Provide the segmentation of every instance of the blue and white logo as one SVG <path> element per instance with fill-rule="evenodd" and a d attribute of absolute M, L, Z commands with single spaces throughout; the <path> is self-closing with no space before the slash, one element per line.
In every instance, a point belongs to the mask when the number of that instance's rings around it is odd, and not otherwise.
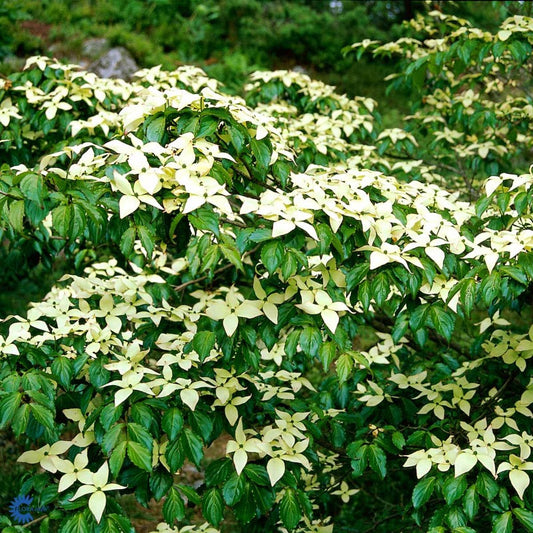
<path fill-rule="evenodd" d="M 25 524 L 33 520 L 32 512 L 44 512 L 48 509 L 46 506 L 36 507 L 32 506 L 33 497 L 26 495 L 18 495 L 11 503 L 9 509 L 12 518 L 20 524 Z"/>

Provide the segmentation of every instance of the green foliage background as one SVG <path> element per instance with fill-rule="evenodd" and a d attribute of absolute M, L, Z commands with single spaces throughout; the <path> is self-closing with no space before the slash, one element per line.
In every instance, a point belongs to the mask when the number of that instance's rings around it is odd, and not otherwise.
<path fill-rule="evenodd" d="M 379 101 L 385 124 L 395 124 L 408 107 L 409 94 L 398 91 L 386 95 L 383 77 L 393 69 L 393 60 L 364 60 L 355 64 L 351 56 L 341 57 L 341 48 L 357 40 L 368 39 L 391 40 L 399 36 L 397 25 L 410 10 L 424 10 L 426 4 L 415 2 L 343 2 L 343 13 L 336 13 L 329 2 L 232 0 L 196 2 L 173 0 L 134 1 L 126 0 L 107 2 L 100 0 L 71 3 L 57 0 L 41 1 L 22 1 L 7 0 L 0 6 L 0 56 L 3 72 L 10 72 L 21 58 L 32 54 L 53 52 L 58 56 L 81 54 L 81 45 L 86 38 L 105 35 L 113 45 L 126 46 L 141 66 L 163 65 L 167 69 L 183 63 L 199 64 L 212 76 L 221 80 L 231 90 L 238 92 L 248 74 L 259 68 L 289 68 L 300 65 L 317 77 L 339 86 L 341 91 L 372 97 Z M 27 301 L 39 299 L 63 272 L 63 257 L 54 258 L 46 268 L 37 262 L 24 280 L 10 279 L 0 298 L 0 313 L 23 313 Z M 513 2 L 432 2 L 443 10 L 466 17 L 479 27 L 493 29 L 506 17 L 520 9 L 527 15 L 532 5 Z M 40 22 L 46 30 L 46 35 L 32 34 L 30 22 Z M 0 487 L 0 494 L 4 499 L 10 493 L 8 479 Z M 344 505 L 342 522 L 350 524 L 350 508 Z M 398 476 L 398 487 L 391 487 L 390 494 L 401 495 L 401 480 Z M 394 521 L 388 521 L 386 530 L 395 531 Z M 381 523 L 378 515 L 372 518 L 376 527 Z"/>

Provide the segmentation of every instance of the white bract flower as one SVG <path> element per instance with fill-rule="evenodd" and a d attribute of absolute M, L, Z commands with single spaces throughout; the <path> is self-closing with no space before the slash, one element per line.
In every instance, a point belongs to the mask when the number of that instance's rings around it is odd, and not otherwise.
<path fill-rule="evenodd" d="M 104 462 L 97 472 L 89 476 L 84 476 L 80 480 L 83 484 L 76 492 L 74 496 L 69 501 L 73 501 L 83 496 L 91 494 L 88 503 L 89 508 L 98 523 L 99 523 L 106 506 L 106 497 L 105 492 L 113 490 L 119 490 L 127 487 L 114 483 L 108 483 L 109 472 L 108 463 Z"/>

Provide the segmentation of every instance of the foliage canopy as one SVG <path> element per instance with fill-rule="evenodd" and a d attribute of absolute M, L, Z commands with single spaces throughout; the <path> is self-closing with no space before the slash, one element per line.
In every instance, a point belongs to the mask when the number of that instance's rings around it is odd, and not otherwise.
<path fill-rule="evenodd" d="M 528 90 L 533 21 L 525 17 L 509 18 L 495 34 L 470 27 L 466 21 L 433 12 L 406 27 L 413 34 L 386 45 L 363 41 L 352 49 L 380 54 L 401 53 L 406 66 L 396 83 L 417 85 L 421 91 L 417 108 L 400 128 L 382 129 L 374 100 L 341 96 L 330 87 L 293 71 L 256 72 L 246 88 L 246 99 L 226 94 L 217 82 L 195 67 L 143 69 L 132 83 L 103 79 L 43 56 L 29 59 L 25 70 L 0 82 L 0 150 L 5 161 L 0 173 L 0 205 L 4 277 L 20 275 L 36 261 L 50 265 L 58 254 L 64 255 L 72 270 L 23 316 L 6 317 L 0 344 L 0 424 L 27 448 L 18 461 L 36 466 L 20 488 L 53 508 L 40 527 L 71 531 L 131 531 L 131 525 L 116 496 L 132 492 L 141 503 L 164 500 L 159 531 L 216 531 L 229 511 L 251 531 L 333 532 L 359 528 L 452 532 L 533 530 L 530 478 L 533 332 L 531 317 L 533 176 L 523 168 L 530 155 L 532 102 Z M 205 468 L 205 483 L 196 489 L 181 482 L 178 473 L 186 461 Z M 204 452 L 216 439 L 226 439 L 226 454 L 205 465 Z M 201 509 L 205 525 L 182 525 L 194 507 Z M 347 516 L 350 502 L 369 512 Z"/>

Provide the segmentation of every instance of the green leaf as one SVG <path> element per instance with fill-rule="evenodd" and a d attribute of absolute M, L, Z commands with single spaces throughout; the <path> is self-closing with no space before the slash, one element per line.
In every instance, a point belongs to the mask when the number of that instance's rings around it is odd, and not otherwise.
<path fill-rule="evenodd" d="M 196 410 L 196 411 L 189 413 L 189 420 L 192 430 L 197 434 L 202 437 L 204 441 L 208 441 L 211 435 L 213 428 L 213 417 Z"/>
<path fill-rule="evenodd" d="M 386 273 L 383 272 L 376 275 L 372 283 L 371 290 L 372 295 L 375 300 L 377 305 L 381 307 L 389 295 L 391 285 L 389 277 Z"/>
<path fill-rule="evenodd" d="M 85 513 L 83 511 L 77 513 L 63 523 L 60 529 L 60 533 L 89 533 L 90 531 L 85 517 Z"/>
<path fill-rule="evenodd" d="M 202 271 L 210 270 L 210 269 L 214 270 L 214 268 L 217 264 L 220 258 L 220 253 L 221 247 L 217 244 L 215 245 L 209 246 L 203 255 L 202 260 Z"/>
<path fill-rule="evenodd" d="M 136 239 L 136 228 L 130 226 L 122 235 L 120 241 L 120 249 L 125 258 L 129 258 L 133 252 L 135 239 Z"/>
<path fill-rule="evenodd" d="M 336 370 L 339 381 L 341 384 L 347 381 L 351 374 L 353 370 L 354 366 L 354 362 L 353 358 L 350 353 L 344 353 L 337 358 L 336 365 Z"/>
<path fill-rule="evenodd" d="M 383 479 L 386 475 L 387 472 L 386 467 L 386 456 L 383 450 L 376 444 L 373 444 L 368 447 L 367 451 L 369 464 L 372 469 Z"/>
<path fill-rule="evenodd" d="M 347 291 L 350 291 L 358 285 L 365 278 L 369 271 L 369 263 L 364 263 L 357 265 L 347 272 L 346 277 Z"/>
<path fill-rule="evenodd" d="M 176 488 L 171 488 L 165 500 L 163 507 L 163 516 L 166 522 L 171 526 L 173 526 L 175 522 L 179 522 L 183 520 L 185 516 L 185 506 L 179 492 Z"/>
<path fill-rule="evenodd" d="M 231 142 L 235 148 L 237 154 L 240 154 L 244 146 L 245 142 L 245 138 L 243 134 L 238 127 L 232 126 L 228 128 L 228 130 L 230 136 Z"/>
<path fill-rule="evenodd" d="M 89 370 L 89 375 L 91 383 L 95 388 L 99 388 L 108 383 L 110 378 L 110 373 L 104 366 L 106 362 L 102 358 L 98 358 L 90 363 Z"/>
<path fill-rule="evenodd" d="M 336 356 L 336 347 L 335 343 L 331 342 L 326 342 L 321 345 L 319 351 L 319 359 L 323 366 L 325 372 L 328 370 L 331 364 L 334 360 Z"/>
<path fill-rule="evenodd" d="M 427 477 L 418 482 L 413 491 L 412 496 L 412 502 L 415 509 L 417 509 L 426 503 L 431 497 L 434 491 L 436 481 L 434 477 Z"/>
<path fill-rule="evenodd" d="M 479 509 L 479 497 L 476 490 L 476 486 L 472 485 L 466 492 L 463 499 L 463 507 L 465 512 L 468 519 L 471 520 L 476 516 Z"/>
<path fill-rule="evenodd" d="M 22 397 L 22 393 L 16 392 L 7 395 L 0 403 L 0 428 L 4 428 L 13 419 L 15 412 L 18 408 L 20 404 Z"/>
<path fill-rule="evenodd" d="M 8 218 L 9 222 L 13 228 L 17 232 L 23 232 L 24 226 L 23 227 L 24 207 L 24 200 L 17 200 L 10 203 L 8 213 Z"/>
<path fill-rule="evenodd" d="M 401 450 L 403 449 L 406 443 L 405 439 L 402 434 L 402 433 L 398 431 L 394 431 L 392 435 L 392 441 L 395 447 Z"/>
<path fill-rule="evenodd" d="M 267 143 L 263 140 L 259 141 L 253 138 L 252 138 L 250 142 L 250 146 L 253 154 L 256 159 L 258 165 L 264 172 L 268 167 L 270 162 L 271 156 L 271 151 Z"/>
<path fill-rule="evenodd" d="M 206 491 L 202 499 L 202 511 L 204 516 L 210 523 L 216 527 L 222 522 L 224 505 L 221 493 L 217 488 L 211 488 Z"/>
<path fill-rule="evenodd" d="M 140 443 L 145 447 L 151 452 L 153 448 L 153 438 L 149 431 L 138 423 L 128 422 L 127 427 L 128 439 L 133 440 Z"/>
<path fill-rule="evenodd" d="M 109 430 L 112 425 L 119 420 L 121 416 L 123 411 L 123 405 L 115 406 L 113 402 L 103 407 L 103 408 L 100 414 L 100 420 L 105 430 Z"/>
<path fill-rule="evenodd" d="M 253 483 L 264 486 L 270 486 L 270 482 L 267 470 L 263 465 L 248 463 L 245 467 L 243 471 L 247 478 Z"/>
<path fill-rule="evenodd" d="M 302 515 L 295 490 L 289 487 L 285 492 L 280 504 L 280 517 L 285 527 L 290 530 L 295 528 L 301 519 Z"/>
<path fill-rule="evenodd" d="M 200 230 L 208 230 L 215 234 L 218 238 L 220 236 L 220 232 L 219 223 L 220 225 L 219 217 L 210 206 L 203 206 L 188 214 L 188 218 L 193 227 Z"/>
<path fill-rule="evenodd" d="M 245 479 L 243 475 L 238 475 L 235 471 L 224 485 L 222 491 L 224 499 L 227 505 L 232 506 L 239 502 L 244 494 L 245 484 Z"/>
<path fill-rule="evenodd" d="M 261 260 L 267 269 L 267 271 L 271 274 L 280 266 L 283 260 L 284 256 L 284 251 L 283 246 L 280 241 L 275 240 L 267 243 L 262 246 L 261 253 Z"/>
<path fill-rule="evenodd" d="M 460 294 L 460 298 L 462 302 L 467 316 L 470 315 L 475 302 L 477 288 L 477 284 L 476 280 L 472 279 L 465 279 L 463 283 Z"/>
<path fill-rule="evenodd" d="M 527 286 L 528 282 L 527 277 L 525 273 L 519 268 L 511 266 L 503 266 L 499 269 L 502 274 L 506 274 L 518 282 Z"/>
<path fill-rule="evenodd" d="M 513 530 L 513 526 L 512 513 L 513 512 L 509 511 L 499 515 L 495 520 L 494 519 L 492 533 L 511 533 Z"/>
<path fill-rule="evenodd" d="M 32 414 L 37 421 L 39 423 L 49 430 L 53 432 L 54 426 L 54 414 L 50 410 L 39 404 L 31 403 L 30 406 Z"/>
<path fill-rule="evenodd" d="M 52 225 L 59 235 L 66 238 L 69 237 L 72 221 L 72 205 L 61 205 L 52 210 Z"/>
<path fill-rule="evenodd" d="M 237 504 L 233 508 L 235 515 L 239 521 L 244 524 L 249 523 L 256 515 L 256 510 L 259 504 L 257 502 L 254 496 L 255 494 L 250 486 L 246 483 L 246 488 L 242 496 Z"/>
<path fill-rule="evenodd" d="M 448 505 L 451 505 L 460 498 L 462 497 L 466 490 L 467 484 L 466 476 L 464 474 L 456 478 L 454 477 L 449 477 L 444 483 L 442 488 L 443 490 L 443 495 Z"/>
<path fill-rule="evenodd" d="M 65 387 L 69 385 L 74 373 L 74 370 L 70 361 L 67 357 L 57 356 L 51 364 L 51 368 L 53 376 L 57 379 L 59 383 Z"/>
<path fill-rule="evenodd" d="M 18 437 L 25 432 L 29 421 L 30 411 L 29 404 L 22 404 L 18 409 L 15 414 L 12 420 L 12 427 L 14 434 Z"/>
<path fill-rule="evenodd" d="M 187 485 L 181 484 L 177 485 L 177 486 L 181 493 L 190 501 L 196 505 L 197 505 L 201 504 L 202 500 L 200 496 L 198 494 L 195 489 Z"/>
<path fill-rule="evenodd" d="M 201 461 L 203 457 L 203 443 L 201 439 L 189 428 L 185 428 L 184 432 L 182 433 L 181 437 L 186 455 L 190 458 L 195 465 L 199 467 Z"/>
<path fill-rule="evenodd" d="M 485 498 L 490 501 L 497 495 L 499 491 L 499 487 L 495 480 L 485 472 L 481 472 L 477 478 L 476 485 L 476 489 L 479 494 Z"/>
<path fill-rule="evenodd" d="M 234 470 L 232 461 L 228 458 L 222 458 L 212 462 L 207 466 L 205 475 L 206 483 L 208 487 L 218 485 L 226 481 Z"/>
<path fill-rule="evenodd" d="M 173 483 L 173 476 L 168 472 L 161 468 L 159 468 L 151 473 L 149 483 L 150 489 L 156 501 L 160 501 L 164 495 L 168 492 Z"/>
<path fill-rule="evenodd" d="M 117 445 L 113 450 L 109 459 L 109 464 L 110 470 L 113 476 L 117 477 L 122 467 L 125 458 L 127 442 L 128 441 L 124 440 Z"/>
<path fill-rule="evenodd" d="M 115 446 L 124 427 L 124 423 L 120 423 L 115 425 L 107 430 L 102 440 L 102 447 L 105 452 L 109 453 Z"/>
<path fill-rule="evenodd" d="M 165 133 L 166 121 L 164 116 L 162 115 L 156 117 L 151 120 L 146 128 L 146 141 L 160 143 L 163 139 Z"/>
<path fill-rule="evenodd" d="M 150 451 L 138 442 L 129 441 L 127 444 L 127 453 L 129 458 L 132 462 L 134 464 L 140 468 L 147 471 L 152 471 L 152 455 Z"/>
<path fill-rule="evenodd" d="M 218 119 L 211 117 L 204 117 L 206 116 L 200 118 L 200 126 L 196 134 L 196 138 L 206 137 L 214 133 L 217 129 L 219 121 Z"/>
<path fill-rule="evenodd" d="M 180 410 L 176 406 L 168 409 L 165 413 L 162 418 L 162 428 L 168 436 L 170 441 L 173 441 L 178 435 L 182 429 L 184 422 L 183 417 Z"/>
<path fill-rule="evenodd" d="M 317 357 L 322 340 L 322 336 L 319 329 L 315 327 L 307 326 L 302 331 L 300 335 L 299 342 L 302 349 L 304 353 L 310 357 Z"/>
<path fill-rule="evenodd" d="M 500 292 L 501 286 L 501 278 L 499 272 L 493 271 L 489 276 L 484 279 L 480 286 L 480 292 L 486 305 L 490 305 Z"/>
<path fill-rule="evenodd" d="M 466 526 L 466 518 L 461 508 L 456 507 L 452 507 L 448 512 L 446 516 L 446 520 L 450 528 L 455 529 Z"/>
<path fill-rule="evenodd" d="M 513 513 L 519 521 L 529 532 L 533 532 L 533 512 L 526 509 L 520 508 L 513 509 Z"/>
<path fill-rule="evenodd" d="M 140 226 L 137 228 L 137 232 L 142 245 L 145 249 L 147 253 L 149 259 L 152 257 L 154 248 L 154 241 L 155 239 L 153 233 L 149 229 L 144 226 Z"/>
<path fill-rule="evenodd" d="M 225 258 L 229 260 L 237 269 L 243 270 L 242 260 L 241 259 L 241 255 L 237 249 L 233 246 L 225 243 L 220 244 L 220 249 Z"/>
<path fill-rule="evenodd" d="M 194 337 L 192 343 L 193 348 L 198 354 L 202 362 L 208 357 L 215 344 L 216 340 L 216 335 L 211 331 L 198 331 Z"/>
<path fill-rule="evenodd" d="M 455 323 L 455 315 L 453 315 L 451 311 L 448 312 L 439 306 L 435 305 L 430 308 L 430 317 L 432 321 L 434 327 L 437 332 L 449 341 L 451 340 L 451 336 L 453 332 Z"/>
<path fill-rule="evenodd" d="M 182 437 L 181 439 L 176 440 L 168 445 L 165 452 L 165 456 L 171 471 L 177 471 L 183 465 L 185 458 L 185 452 Z"/>
<path fill-rule="evenodd" d="M 42 176 L 35 174 L 31 173 L 24 176 L 21 181 L 19 186 L 22 193 L 29 199 L 37 203 L 41 203 L 45 197 L 45 191 L 44 184 Z"/>

